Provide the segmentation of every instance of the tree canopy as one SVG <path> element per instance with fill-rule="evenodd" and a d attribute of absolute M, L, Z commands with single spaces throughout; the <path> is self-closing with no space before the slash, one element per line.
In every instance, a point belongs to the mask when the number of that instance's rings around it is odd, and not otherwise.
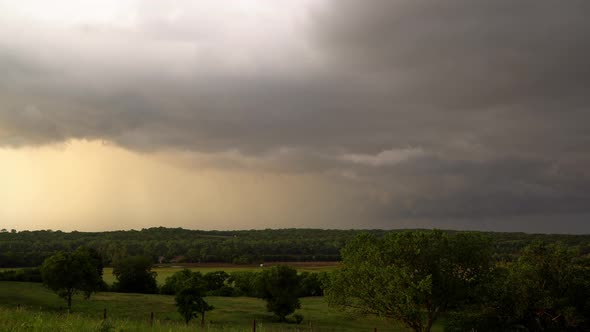
<path fill-rule="evenodd" d="M 112 285 L 114 289 L 120 292 L 133 293 L 157 293 L 158 290 L 156 278 L 157 273 L 152 271 L 151 272 L 152 264 L 150 258 L 139 256 L 130 256 L 117 260 L 113 267 L 113 274 L 116 278 L 116 282 Z"/>
<path fill-rule="evenodd" d="M 488 240 L 477 234 L 463 233 L 450 236 L 442 231 L 409 231 L 389 234 L 381 239 L 369 234 L 362 234 L 348 244 L 342 251 L 343 267 L 335 272 L 326 292 L 330 304 L 398 320 L 415 331 L 430 331 L 433 324 L 446 309 L 460 306 L 471 297 L 470 291 L 486 279 L 491 267 L 491 250 Z"/>
<path fill-rule="evenodd" d="M 205 312 L 215 309 L 207 303 L 203 298 L 202 290 L 195 288 L 185 288 L 179 291 L 175 297 L 175 301 L 178 311 L 184 319 L 186 324 L 188 325 L 191 319 L 201 315 L 201 325 L 204 326 L 205 320 Z"/>
<path fill-rule="evenodd" d="M 471 312 L 458 313 L 456 332 L 474 329 L 481 331 L 509 330 L 517 327 L 524 327 L 530 331 L 590 331 L 590 267 L 586 261 L 577 259 L 578 253 L 558 243 L 549 244 L 535 241 L 524 249 L 519 259 L 505 267 L 498 268 L 487 288 L 482 300 Z"/>
<path fill-rule="evenodd" d="M 400 232 L 396 230 L 373 230 L 369 231 L 355 230 L 287 229 L 279 229 L 231 231 L 205 231 L 158 227 L 139 230 L 101 232 L 66 232 L 49 230 L 9 232 L 0 233 L 0 268 L 9 267 L 36 267 L 42 264 L 43 260 L 59 251 L 69 251 L 80 246 L 87 246 L 99 252 L 106 267 L 112 265 L 118 258 L 126 256 L 145 256 L 150 258 L 152 262 L 208 262 L 245 263 L 306 261 L 340 261 L 340 251 L 346 243 L 360 233 L 368 232 L 379 238 L 390 232 Z M 513 261 L 524 247 L 535 240 L 550 242 L 562 241 L 567 247 L 579 247 L 581 255 L 590 254 L 590 235 L 538 234 L 510 233 L 484 233 L 494 240 L 494 257 L 503 261 Z M 444 231 L 453 235 L 456 231 Z"/>
<path fill-rule="evenodd" d="M 73 252 L 59 252 L 45 260 L 41 268 L 41 272 L 43 283 L 49 288 L 66 300 L 68 309 L 71 309 L 73 295 L 78 292 L 83 292 L 87 299 L 94 292 L 100 289 L 103 283 L 102 276 L 102 263 L 99 257 L 90 249 L 82 247 Z"/>
<path fill-rule="evenodd" d="M 301 293 L 301 280 L 294 268 L 288 266 L 280 265 L 263 270 L 258 279 L 258 287 L 260 296 L 267 301 L 267 310 L 277 315 L 280 321 L 285 321 L 287 316 L 300 308 L 300 304 L 299 297 Z"/>
<path fill-rule="evenodd" d="M 207 289 L 207 282 L 203 276 L 200 272 L 194 272 L 188 269 L 183 269 L 166 278 L 164 285 L 161 288 L 161 293 L 171 295 L 177 294 L 181 291 L 188 288 L 192 289 L 196 289 L 204 291 Z"/>

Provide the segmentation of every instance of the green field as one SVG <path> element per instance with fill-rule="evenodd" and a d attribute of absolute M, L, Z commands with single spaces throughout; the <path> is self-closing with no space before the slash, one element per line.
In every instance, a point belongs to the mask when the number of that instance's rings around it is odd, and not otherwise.
<path fill-rule="evenodd" d="M 222 297 L 208 297 L 207 301 L 216 308 L 207 315 L 207 324 L 210 330 L 237 331 L 249 331 L 254 319 L 262 327 L 261 331 L 284 331 L 309 330 L 310 321 L 314 331 L 372 331 L 376 327 L 380 331 L 405 331 L 397 323 L 373 317 L 368 317 L 345 313 L 328 307 L 323 298 L 301 298 L 302 308 L 298 312 L 304 315 L 305 319 L 301 325 L 289 324 L 278 324 L 272 314 L 265 312 L 265 302 L 257 298 L 238 297 L 234 298 Z M 154 312 L 158 324 L 181 324 L 182 320 L 175 308 L 173 296 L 111 293 L 97 293 L 89 300 L 84 300 L 79 296 L 75 298 L 73 305 L 73 314 L 90 319 L 89 326 L 97 323 L 106 307 L 109 318 L 126 324 L 141 324 L 147 322 L 151 312 Z M 15 282 L 0 282 L 0 307 L 13 310 L 19 305 L 34 318 L 39 312 L 50 313 L 64 313 L 65 302 L 40 284 Z M 5 312 L 5 318 L 0 314 L 0 325 L 4 325 L 1 320 L 11 316 Z M 434 330 L 442 331 L 442 327 Z M 46 317 L 41 315 L 39 319 Z"/>
<path fill-rule="evenodd" d="M 192 271 L 204 273 L 219 271 L 224 271 L 228 273 L 242 271 L 258 272 L 264 269 L 257 265 L 243 265 L 221 264 L 188 264 L 184 265 L 180 264 L 176 265 L 170 264 L 165 265 L 156 266 L 151 270 L 157 273 L 157 281 L 160 286 L 165 282 L 166 278 L 181 270 L 187 268 Z M 338 263 L 334 262 L 323 262 L 318 263 L 272 263 L 265 265 L 266 267 L 281 264 L 288 265 L 295 268 L 300 272 L 330 272 L 338 268 Z M 103 270 L 103 279 L 107 284 L 112 285 L 116 278 L 112 275 L 113 267 L 105 267 Z M 17 270 L 22 268 L 0 268 L 0 272 L 10 270 Z"/>
<path fill-rule="evenodd" d="M 228 273 L 240 271 L 250 271 L 254 272 L 261 271 L 263 268 L 253 265 L 203 265 L 199 266 L 189 265 L 184 266 L 178 265 L 155 267 L 151 270 L 157 273 L 157 280 L 159 285 L 161 285 L 165 282 L 166 278 L 177 272 L 187 268 L 196 272 L 206 273 L 218 271 L 224 271 Z M 292 266 L 300 272 L 331 272 L 339 266 L 335 263 L 311 263 L 307 264 L 295 263 L 286 263 L 284 264 Z M 106 267 L 103 271 L 103 279 L 107 284 L 111 284 L 115 281 L 115 277 L 113 276 L 111 267 Z M 266 266 L 271 266 L 274 264 L 269 264 Z"/>

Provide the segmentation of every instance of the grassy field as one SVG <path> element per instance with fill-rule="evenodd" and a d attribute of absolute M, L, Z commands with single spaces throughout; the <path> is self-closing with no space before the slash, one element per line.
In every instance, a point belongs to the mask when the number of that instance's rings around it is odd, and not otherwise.
<path fill-rule="evenodd" d="M 309 331 L 310 321 L 314 331 L 372 331 L 376 327 L 380 331 L 404 331 L 399 324 L 372 317 L 366 317 L 342 312 L 328 307 L 323 298 L 301 298 L 302 309 L 297 311 L 306 317 L 301 325 L 277 323 L 272 314 L 265 312 L 265 302 L 259 299 L 242 297 L 238 298 L 208 297 L 207 301 L 216 308 L 207 315 L 208 329 L 212 331 L 249 331 L 255 319 L 262 331 Z M 149 318 L 151 312 L 155 313 L 156 320 L 163 331 L 177 330 L 176 326 L 180 328 L 182 321 L 175 309 L 173 296 L 109 293 L 98 293 L 89 300 L 84 300 L 80 297 L 76 297 L 73 303 L 73 316 L 70 322 L 72 326 L 85 326 L 81 330 L 91 330 L 100 325 L 100 319 L 105 308 L 112 323 L 116 328 L 118 323 L 125 331 L 134 330 L 142 330 Z M 33 321 L 46 321 L 47 325 L 66 323 L 65 318 L 61 320 L 53 318 L 56 313 L 63 315 L 65 302 L 39 284 L 14 282 L 0 282 L 0 306 L 4 312 L 0 311 L 0 326 L 8 326 L 8 318 L 12 319 L 10 324 L 14 325 L 16 316 L 28 316 Z M 10 314 L 18 305 L 24 309 L 24 313 Z M 46 331 L 43 329 L 17 329 L 11 331 Z M 68 329 L 57 326 L 50 331 Z M 88 319 L 88 323 L 80 322 L 82 316 Z M 443 331 L 438 325 L 436 331 Z M 54 315 L 45 315 L 52 312 Z"/>
<path fill-rule="evenodd" d="M 28 332 L 32 331 L 37 332 L 69 332 L 92 331 L 100 332 L 131 331 L 143 331 L 148 330 L 153 332 L 184 331 L 195 331 L 195 326 L 187 326 L 177 323 L 156 322 L 151 326 L 145 322 L 117 319 L 109 319 L 105 321 L 101 319 L 92 318 L 77 314 L 65 314 L 53 312 L 33 312 L 28 310 L 10 309 L 0 308 L 0 330 L 11 332 Z M 216 331 L 213 328 L 207 330 Z"/>
<path fill-rule="evenodd" d="M 164 283 L 166 278 L 179 271 L 185 268 L 203 273 L 207 273 L 217 271 L 224 271 L 228 273 L 240 271 L 260 271 L 264 269 L 257 265 L 244 265 L 222 264 L 170 264 L 166 265 L 160 265 L 153 268 L 152 270 L 157 272 L 157 280 L 160 286 Z M 303 263 L 281 263 L 282 264 L 292 266 L 300 272 L 328 272 L 332 271 L 338 267 L 338 263 L 334 262 L 307 262 Z M 112 274 L 112 268 L 108 267 L 103 269 L 103 279 L 107 284 L 111 284 L 115 281 L 115 277 Z M 265 267 L 276 265 L 280 263 L 269 263 L 271 264 L 265 264 Z"/>

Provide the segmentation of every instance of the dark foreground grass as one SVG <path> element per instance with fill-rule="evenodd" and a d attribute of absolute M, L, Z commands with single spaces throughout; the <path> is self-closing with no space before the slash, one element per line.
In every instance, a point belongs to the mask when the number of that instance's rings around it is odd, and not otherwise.
<path fill-rule="evenodd" d="M 110 331 L 137 331 L 149 329 L 148 323 L 151 312 L 154 312 L 158 328 L 153 331 L 183 331 L 182 317 L 176 312 L 173 296 L 111 293 L 97 293 L 89 300 L 84 300 L 79 296 L 74 299 L 72 315 L 65 315 L 65 302 L 39 284 L 15 282 L 0 282 L 0 317 L 0 331 L 70 331 L 67 326 L 72 326 L 71 331 L 86 331 L 97 330 L 101 323 L 103 309 L 107 309 L 108 319 L 115 328 Z M 335 309 L 328 307 L 323 298 L 301 298 L 302 307 L 299 311 L 305 318 L 301 325 L 278 323 L 272 314 L 266 312 L 264 300 L 242 297 L 237 298 L 215 297 L 208 297 L 207 301 L 216 308 L 207 314 L 207 331 L 250 331 L 253 320 L 257 320 L 259 331 L 310 331 L 310 323 L 313 327 L 313 331 L 372 331 L 375 327 L 380 331 L 405 331 L 399 324 L 377 318 L 344 313 Z M 39 327 L 18 329 L 19 324 L 26 326 L 37 326 Z M 15 310 L 18 304 L 22 310 Z M 443 331 L 438 325 L 436 331 Z M 63 328 L 61 324 L 70 324 Z M 197 328 L 194 321 L 193 330 Z"/>
<path fill-rule="evenodd" d="M 163 332 L 166 331 L 196 331 L 195 327 L 176 323 L 169 323 L 156 321 L 152 326 L 147 323 L 143 322 L 120 319 L 109 319 L 105 320 L 87 317 L 83 315 L 74 313 L 69 314 L 54 312 L 47 312 L 31 311 L 23 309 L 10 309 L 0 308 L 0 331 L 13 332 L 73 332 L 94 331 L 98 332 L 147 331 Z M 205 330 L 216 331 L 213 329 L 207 329 Z"/>

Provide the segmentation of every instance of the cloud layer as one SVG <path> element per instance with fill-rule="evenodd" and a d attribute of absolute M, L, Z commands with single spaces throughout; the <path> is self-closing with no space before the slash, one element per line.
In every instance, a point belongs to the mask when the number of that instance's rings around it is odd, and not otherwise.
<path fill-rule="evenodd" d="M 442 2 L 400 0 L 352 1 L 232 1 L 230 5 L 207 2 L 172 1 L 162 5 L 152 1 L 112 2 L 108 10 L 93 15 L 83 8 L 71 8 L 81 15 L 68 15 L 63 9 L 51 11 L 28 2 L 16 8 L 0 2 L 0 144 L 6 147 L 36 146 L 76 139 L 105 140 L 133 151 L 157 154 L 164 150 L 176 155 L 175 160 L 186 166 L 245 172 L 281 174 L 312 174 L 329 182 L 342 183 L 364 209 L 356 217 L 376 227 L 423 225 L 456 228 L 575 232 L 590 232 L 590 152 L 590 62 L 590 24 L 586 18 L 590 4 L 583 0 L 567 1 L 454 0 Z M 567 229 L 560 229 L 560 220 L 567 220 Z"/>

